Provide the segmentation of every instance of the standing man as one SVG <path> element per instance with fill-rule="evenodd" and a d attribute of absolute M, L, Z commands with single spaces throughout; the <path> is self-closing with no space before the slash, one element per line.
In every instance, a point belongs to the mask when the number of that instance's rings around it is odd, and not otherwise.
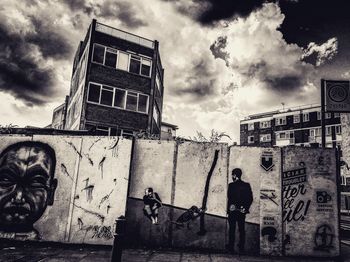
<path fill-rule="evenodd" d="M 245 218 L 247 213 L 249 213 L 249 209 L 253 201 L 253 197 L 251 188 L 250 184 L 245 182 L 241 180 L 242 170 L 238 168 L 232 169 L 232 178 L 233 182 L 229 184 L 228 188 L 227 197 L 228 198 L 227 205 L 227 210 L 229 225 L 229 239 L 228 250 L 232 253 L 234 253 L 235 235 L 236 223 L 238 224 L 239 236 L 239 242 L 238 246 L 239 250 L 239 254 L 244 252 L 245 238 Z"/>

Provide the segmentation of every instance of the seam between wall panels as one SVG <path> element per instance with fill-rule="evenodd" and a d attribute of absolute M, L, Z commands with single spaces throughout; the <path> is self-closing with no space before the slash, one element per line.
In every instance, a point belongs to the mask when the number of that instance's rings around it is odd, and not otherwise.
<path fill-rule="evenodd" d="M 174 146 L 173 165 L 172 175 L 171 192 L 171 196 L 170 203 L 173 207 L 174 205 L 175 198 L 176 184 L 176 172 L 177 168 L 178 152 L 179 143 L 177 142 L 175 142 Z M 173 228 L 171 223 L 169 223 L 168 243 L 168 245 L 170 248 L 173 244 Z M 169 220 L 172 221 L 173 221 L 174 214 L 174 210 L 172 207 L 169 212 Z"/>
<path fill-rule="evenodd" d="M 81 159 L 80 160 L 80 155 L 76 153 L 76 161 L 74 173 L 74 177 L 72 189 L 71 193 L 69 209 L 68 218 L 65 234 L 65 238 L 66 242 L 70 242 L 71 240 L 71 233 L 73 216 L 75 197 L 75 195 L 77 190 L 78 178 L 79 171 Z M 83 138 L 81 137 L 79 152 L 81 155 L 83 140 Z"/>
<path fill-rule="evenodd" d="M 281 231 L 282 239 L 282 248 L 281 246 L 282 255 L 285 256 L 285 247 L 284 243 L 285 235 L 286 230 L 284 221 L 283 220 L 283 185 L 282 181 L 283 177 L 283 167 L 284 159 L 283 148 L 280 148 L 281 163 L 280 166 L 281 170 L 280 171 L 280 187 L 281 193 L 280 191 L 281 197 L 281 214 L 280 212 L 281 217 L 281 221 L 282 225 L 281 224 L 282 233 Z"/>
<path fill-rule="evenodd" d="M 225 210 L 227 213 L 226 207 L 227 209 L 227 195 L 229 179 L 230 169 L 229 171 L 230 165 L 230 153 L 232 146 L 231 147 L 227 146 L 227 159 L 226 164 L 227 168 L 226 177 L 226 197 Z M 227 242 L 228 244 L 228 224 L 226 220 L 225 222 L 225 246 Z M 227 215 L 226 217 L 225 215 L 225 221 L 226 219 Z"/>
<path fill-rule="evenodd" d="M 135 137 L 133 137 L 131 147 L 130 160 L 129 167 L 128 184 L 125 207 L 125 218 L 127 218 L 128 211 L 128 207 L 129 197 L 131 185 L 133 170 L 133 162 L 135 149 L 136 145 L 136 141 Z"/>

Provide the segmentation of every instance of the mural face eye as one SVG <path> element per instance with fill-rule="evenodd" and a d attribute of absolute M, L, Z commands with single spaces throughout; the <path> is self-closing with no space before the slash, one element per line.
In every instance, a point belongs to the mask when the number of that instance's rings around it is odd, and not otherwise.
<path fill-rule="evenodd" d="M 0 187 L 6 188 L 14 186 L 16 183 L 16 182 L 13 176 L 10 172 L 6 171 L 0 171 Z"/>
<path fill-rule="evenodd" d="M 29 186 L 33 188 L 44 188 L 48 187 L 46 185 L 47 182 L 46 179 L 39 175 L 35 175 L 37 176 L 32 177 L 29 182 Z"/>

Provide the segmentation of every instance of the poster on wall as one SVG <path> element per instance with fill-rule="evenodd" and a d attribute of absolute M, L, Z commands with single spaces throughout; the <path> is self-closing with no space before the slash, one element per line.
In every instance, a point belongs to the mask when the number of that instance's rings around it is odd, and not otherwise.
<path fill-rule="evenodd" d="M 283 247 L 286 255 L 298 255 L 326 257 L 339 255 L 338 205 L 337 200 L 336 169 L 335 151 L 331 149 L 284 148 L 284 153 L 282 179 L 283 216 L 284 236 Z M 302 236 L 303 241 L 299 241 Z"/>

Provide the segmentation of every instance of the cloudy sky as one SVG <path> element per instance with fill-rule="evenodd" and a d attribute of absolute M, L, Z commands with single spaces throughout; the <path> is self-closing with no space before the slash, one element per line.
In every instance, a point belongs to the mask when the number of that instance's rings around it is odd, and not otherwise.
<path fill-rule="evenodd" d="M 0 100 L 1 104 L 0 125 L 45 126 L 51 122 L 52 110 L 64 101 L 64 97 L 69 91 L 73 54 L 93 18 L 101 22 L 160 42 L 160 50 L 165 73 L 165 91 L 163 120 L 179 126 L 178 134 L 185 137 L 193 137 L 197 130 L 207 136 L 212 129 L 231 135 L 232 141 L 239 141 L 239 120 L 250 114 L 282 108 L 281 102 L 287 107 L 319 102 L 320 79 L 350 79 L 350 17 L 347 10 L 346 1 L 292 0 L 268 1 L 256 0 L 92 0 L 3 0 L 0 9 Z"/>

